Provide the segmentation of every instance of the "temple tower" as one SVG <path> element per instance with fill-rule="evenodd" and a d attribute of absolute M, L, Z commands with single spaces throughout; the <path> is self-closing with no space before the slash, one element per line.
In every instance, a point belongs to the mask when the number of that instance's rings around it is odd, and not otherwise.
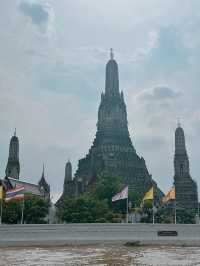
<path fill-rule="evenodd" d="M 69 159 L 67 163 L 66 162 L 65 171 L 65 181 L 72 181 L 72 165 Z"/>
<path fill-rule="evenodd" d="M 111 48 L 110 58 L 106 65 L 105 86 L 105 92 L 102 92 L 98 113 L 97 130 L 95 138 L 91 147 L 90 148 L 88 154 L 83 159 L 79 160 L 78 167 L 73 180 L 73 183 L 76 187 L 76 195 L 85 192 L 90 184 L 95 181 L 96 177 L 102 173 L 106 173 L 110 175 L 122 176 L 124 180 L 124 184 L 128 184 L 130 189 L 143 195 L 154 183 L 147 169 L 144 158 L 138 156 L 130 138 L 128 127 L 126 105 L 124 99 L 123 92 L 119 90 L 119 80 L 118 65 L 114 58 L 113 50 Z"/>
<path fill-rule="evenodd" d="M 10 142 L 9 151 L 9 155 L 7 164 L 5 173 L 6 175 L 6 177 L 10 177 L 12 178 L 19 179 L 20 170 L 19 155 L 19 141 L 17 136 L 16 135 L 16 128 L 14 134 L 12 137 Z"/>
<path fill-rule="evenodd" d="M 63 194 L 69 194 L 70 185 L 72 181 L 72 165 L 69 159 L 67 163 L 66 162 L 65 171 L 65 177 L 64 181 Z"/>
<path fill-rule="evenodd" d="M 56 205 L 59 206 L 66 197 L 72 197 L 76 195 L 76 184 L 73 179 L 72 176 L 72 165 L 70 161 L 71 160 L 68 160 L 65 166 L 65 175 L 63 188 L 63 192 L 61 196 L 57 202 Z"/>
<path fill-rule="evenodd" d="M 184 131 L 180 124 L 181 123 L 179 123 L 176 129 L 175 134 L 175 146 L 174 165 L 174 169 L 175 173 L 174 178 L 174 183 L 176 191 L 176 199 L 177 209 L 183 209 L 192 213 L 195 215 L 198 211 L 198 198 L 197 185 L 195 181 L 191 178 L 190 174 L 189 161 L 186 148 Z"/>

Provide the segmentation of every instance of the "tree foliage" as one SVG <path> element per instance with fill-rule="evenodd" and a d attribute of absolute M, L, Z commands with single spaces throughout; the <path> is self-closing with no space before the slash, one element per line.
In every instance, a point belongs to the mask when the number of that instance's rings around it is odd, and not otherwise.
<path fill-rule="evenodd" d="M 49 202 L 40 197 L 31 195 L 26 195 L 24 203 L 24 223 L 46 223 L 47 221 L 46 217 L 47 217 L 49 205 Z M 8 202 L 3 202 L 2 222 L 8 224 L 16 224 L 21 222 L 22 208 L 23 201 L 13 201 L 15 200 Z"/>
<path fill-rule="evenodd" d="M 153 215 L 152 202 L 151 200 L 147 200 L 144 204 L 142 208 L 143 217 L 141 218 L 141 222 L 144 223 L 152 223 L 153 221 Z"/>
<path fill-rule="evenodd" d="M 65 198 L 61 205 L 60 203 L 57 210 L 57 215 L 60 222 L 72 223 L 109 222 L 119 222 L 125 217 L 126 213 L 127 203 L 126 199 L 115 202 L 112 202 L 112 197 L 123 189 L 125 185 L 123 182 L 123 178 L 109 175 L 105 174 L 100 175 L 94 183 L 89 186 L 88 191 L 79 197 L 73 198 Z M 148 223 L 152 223 L 153 221 L 152 200 L 145 201 L 144 206 L 141 208 L 139 207 L 141 202 L 141 194 L 135 192 L 129 191 L 129 200 L 132 204 L 132 211 L 136 212 L 142 215 L 141 222 Z M 174 210 L 173 206 L 165 208 L 162 207 L 159 202 L 156 204 L 155 217 L 155 223 L 174 223 Z M 177 210 L 177 223 L 193 223 L 194 219 L 191 213 L 185 211 L 181 211 Z"/>
<path fill-rule="evenodd" d="M 126 208 L 126 204 L 125 200 L 120 201 L 112 204 L 112 197 L 117 193 L 123 189 L 124 185 L 122 182 L 122 178 L 114 176 L 103 174 L 97 178 L 96 182 L 91 184 L 87 192 L 79 197 L 75 198 L 66 198 L 58 208 L 57 214 L 60 221 L 63 222 L 109 222 L 120 222 L 122 216 L 121 214 L 125 212 Z"/>
<path fill-rule="evenodd" d="M 176 213 L 177 219 L 177 223 L 186 224 L 194 224 L 195 222 L 195 218 L 193 213 L 189 211 L 183 210 L 177 210 Z"/>
<path fill-rule="evenodd" d="M 2 211 L 2 223 L 11 224 L 15 224 L 20 223 L 21 219 L 22 202 L 18 201 L 11 201 L 7 203 L 3 202 Z"/>
<path fill-rule="evenodd" d="M 24 219 L 27 224 L 39 224 L 48 222 L 46 218 L 48 214 L 49 208 L 49 204 L 48 200 L 46 200 L 40 197 L 34 196 L 30 196 L 26 198 L 25 202 L 24 215 Z"/>
<path fill-rule="evenodd" d="M 174 206 L 162 207 L 164 206 L 159 206 L 156 212 L 155 213 L 155 223 L 175 223 L 175 211 Z M 176 223 L 179 224 L 191 224 L 195 223 L 195 219 L 194 214 L 189 211 L 183 210 L 178 209 L 177 211 L 176 209 Z M 152 204 L 148 203 L 144 205 L 143 212 L 145 214 L 141 221 L 142 222 L 148 223 L 152 223 Z"/>
<path fill-rule="evenodd" d="M 107 201 L 110 207 L 112 203 L 112 197 L 117 193 L 123 189 L 123 185 L 124 186 L 122 177 L 113 176 L 104 174 L 103 174 L 99 176 L 94 184 L 92 184 L 89 188 L 88 194 L 95 198 L 99 200 L 107 200 Z"/>
<path fill-rule="evenodd" d="M 101 201 L 94 198 L 88 195 L 82 195 L 82 196 L 75 198 L 66 198 L 63 203 L 61 208 L 60 206 L 58 213 L 59 220 L 69 223 L 81 223 L 102 222 L 118 222 L 120 217 L 116 214 L 111 211 L 107 203 L 107 201 L 103 200 Z"/>

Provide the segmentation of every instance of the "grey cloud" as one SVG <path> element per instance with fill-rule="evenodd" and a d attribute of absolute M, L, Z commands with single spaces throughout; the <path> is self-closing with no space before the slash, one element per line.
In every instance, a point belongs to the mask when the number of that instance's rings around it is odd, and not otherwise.
<path fill-rule="evenodd" d="M 177 98 L 181 96 L 181 93 L 174 90 L 168 87 L 162 86 L 158 86 L 160 87 L 156 87 L 152 90 L 146 90 L 144 91 L 138 96 L 139 100 L 144 101 L 157 101 L 168 100 Z"/>
<path fill-rule="evenodd" d="M 170 88 L 166 87 L 155 87 L 153 91 L 153 97 L 156 99 L 171 98 L 175 98 L 181 94 L 177 92 L 176 92 Z"/>
<path fill-rule="evenodd" d="M 47 8 L 44 6 L 38 3 L 31 3 L 23 1 L 23 2 L 20 3 L 19 7 L 22 13 L 31 18 L 32 22 L 35 24 L 40 25 L 44 23 L 47 23 L 49 18 L 49 14 Z"/>

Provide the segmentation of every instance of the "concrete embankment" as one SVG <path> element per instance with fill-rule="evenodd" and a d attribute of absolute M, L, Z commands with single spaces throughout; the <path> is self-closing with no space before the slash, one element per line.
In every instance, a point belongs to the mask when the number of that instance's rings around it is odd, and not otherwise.
<path fill-rule="evenodd" d="M 0 247 L 17 246 L 53 246 L 91 244 L 124 244 L 128 242 L 131 245 L 174 245 L 179 246 L 183 245 L 188 246 L 200 246 L 200 225 L 189 225 L 157 224 L 154 225 L 150 224 L 62 224 L 57 224 L 53 225 L 0 225 Z"/>

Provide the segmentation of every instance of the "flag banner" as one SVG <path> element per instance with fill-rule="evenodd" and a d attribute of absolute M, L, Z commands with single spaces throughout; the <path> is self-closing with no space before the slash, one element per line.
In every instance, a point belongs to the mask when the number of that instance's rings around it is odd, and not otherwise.
<path fill-rule="evenodd" d="M 162 199 L 162 202 L 165 203 L 166 203 L 171 200 L 175 200 L 175 187 L 172 187 L 166 194 Z"/>
<path fill-rule="evenodd" d="M 13 189 L 9 189 L 11 190 L 6 191 L 5 201 L 7 202 L 11 200 L 19 200 L 24 198 L 24 192 L 23 194 L 24 188 L 23 186 L 19 186 Z"/>
<path fill-rule="evenodd" d="M 122 191 L 118 193 L 113 197 L 112 198 L 112 202 L 113 202 L 124 199 L 128 198 L 128 186 L 126 186 Z"/>
<path fill-rule="evenodd" d="M 0 198 L 2 201 L 3 197 L 3 186 L 1 184 L 0 189 Z"/>
<path fill-rule="evenodd" d="M 144 202 L 146 200 L 153 200 L 154 198 L 154 189 L 152 186 L 151 189 L 147 192 L 146 193 L 142 201 Z"/>

